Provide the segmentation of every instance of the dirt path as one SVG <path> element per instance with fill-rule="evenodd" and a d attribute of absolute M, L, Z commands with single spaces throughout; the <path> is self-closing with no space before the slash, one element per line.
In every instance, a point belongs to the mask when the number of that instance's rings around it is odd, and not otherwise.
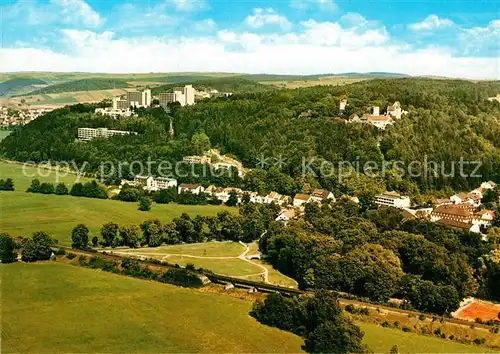
<path fill-rule="evenodd" d="M 260 264 L 246 258 L 246 256 L 250 250 L 250 247 L 246 244 L 240 241 L 239 243 L 245 247 L 245 250 L 238 258 L 254 265 L 262 269 L 264 273 L 260 273 L 264 276 L 264 279 L 263 279 L 265 283 L 269 283 L 269 272 L 267 268 Z"/>

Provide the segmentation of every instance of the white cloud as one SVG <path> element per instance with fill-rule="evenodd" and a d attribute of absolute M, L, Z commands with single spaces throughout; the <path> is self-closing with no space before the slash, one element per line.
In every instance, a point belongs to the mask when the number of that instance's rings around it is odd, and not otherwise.
<path fill-rule="evenodd" d="M 409 28 L 413 31 L 430 31 L 438 29 L 448 28 L 454 26 L 454 22 L 450 20 L 445 18 L 441 18 L 434 14 L 428 16 L 422 21 L 409 25 Z"/>
<path fill-rule="evenodd" d="M 42 3 L 19 0 L 18 2 L 0 9 L 3 15 L 3 19 L 6 24 L 14 23 L 33 26 L 57 24 L 74 25 L 80 25 L 88 27 L 98 27 L 104 22 L 103 18 L 83 0 L 52 0 L 48 3 Z"/>
<path fill-rule="evenodd" d="M 249 26 L 253 28 L 260 28 L 269 25 L 278 26 L 283 29 L 288 29 L 292 26 L 291 22 L 287 20 L 287 18 L 278 14 L 274 9 L 270 8 L 267 9 L 255 8 L 252 15 L 250 15 L 245 19 L 245 23 Z"/>
<path fill-rule="evenodd" d="M 200 32 L 209 32 L 215 29 L 216 28 L 216 24 L 214 20 L 212 19 L 205 19 L 200 21 L 194 22 L 192 24 L 194 30 Z"/>
<path fill-rule="evenodd" d="M 64 53 L 30 48 L 0 48 L 3 71 L 19 71 L 24 70 L 47 71 L 129 72 L 215 71 L 261 73 L 279 73 L 296 74 L 381 71 L 402 72 L 414 75 L 436 75 L 458 77 L 499 79 L 498 58 L 456 58 L 448 51 L 441 49 L 412 50 L 407 45 L 393 45 L 383 29 L 376 30 L 370 29 L 363 32 L 347 30 L 335 23 L 321 23 L 313 21 L 307 21 L 302 24 L 304 31 L 300 33 L 261 35 L 253 33 L 237 33 L 226 30 L 218 31 L 216 35 L 193 38 L 163 37 L 118 38 L 111 32 L 102 32 L 67 30 L 62 32 L 67 47 Z M 236 44 L 240 50 L 234 50 Z"/>
<path fill-rule="evenodd" d="M 93 9 L 83 0 L 52 0 L 51 2 L 56 5 L 60 8 L 58 15 L 62 18 L 64 23 L 72 24 L 81 22 L 86 25 L 93 27 L 97 27 L 103 23 L 103 20 L 99 14 Z"/>
<path fill-rule="evenodd" d="M 493 20 L 485 27 L 475 27 L 468 29 L 462 29 L 459 37 L 465 47 L 465 52 L 469 55 L 488 50 L 497 56 L 500 52 L 500 20 Z"/>
<path fill-rule="evenodd" d="M 364 30 L 366 31 L 360 31 L 354 28 L 350 29 L 343 29 L 340 24 L 336 22 L 317 22 L 313 20 L 309 20 L 301 23 L 305 30 L 305 31 L 302 37 L 307 42 L 319 45 L 335 45 L 348 48 L 357 48 L 384 44 L 389 40 L 389 36 L 385 28 Z"/>
<path fill-rule="evenodd" d="M 321 11 L 336 12 L 339 10 L 339 6 L 332 0 L 290 0 L 290 7 L 300 10 L 317 9 Z"/>
<path fill-rule="evenodd" d="M 194 11 L 203 9 L 207 7 L 207 3 L 203 0 L 169 0 L 174 6 L 178 11 Z"/>

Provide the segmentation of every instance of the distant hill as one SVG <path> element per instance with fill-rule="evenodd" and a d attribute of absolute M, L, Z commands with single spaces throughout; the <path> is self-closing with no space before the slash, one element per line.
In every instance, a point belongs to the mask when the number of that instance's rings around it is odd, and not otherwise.
<path fill-rule="evenodd" d="M 30 90 L 34 89 L 33 85 L 44 85 L 47 83 L 43 80 L 32 78 L 14 78 L 0 83 L 0 96 L 9 96 L 14 94 L 22 90 L 30 91 Z"/>
<path fill-rule="evenodd" d="M 208 78 L 205 77 L 203 80 L 195 81 L 186 81 L 181 84 L 191 84 L 198 90 L 204 90 L 215 89 L 221 92 L 244 93 L 260 92 L 277 90 L 275 86 L 261 84 L 256 81 L 245 79 L 238 77 Z M 167 92 L 171 91 L 173 87 L 178 86 L 178 84 L 168 84 L 152 88 L 153 95 L 163 92 Z"/>
<path fill-rule="evenodd" d="M 125 88 L 130 86 L 125 79 L 92 78 L 87 79 L 83 79 L 66 82 L 52 85 L 42 88 L 32 93 L 41 94 L 47 94 L 67 92 L 85 91 L 104 90 L 118 88 Z"/>

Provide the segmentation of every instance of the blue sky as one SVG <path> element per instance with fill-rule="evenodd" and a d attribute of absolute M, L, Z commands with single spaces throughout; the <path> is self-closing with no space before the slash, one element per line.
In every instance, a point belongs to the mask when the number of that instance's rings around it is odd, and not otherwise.
<path fill-rule="evenodd" d="M 281 0 L 277 1 L 155 0 L 34 0 L 0 1 L 1 30 L 0 71 L 50 70 L 57 71 L 131 72 L 211 71 L 286 73 L 298 74 L 379 71 L 405 72 L 414 75 L 436 75 L 478 78 L 500 78 L 500 0 L 483 1 L 459 0 L 437 1 L 394 0 L 390 1 Z"/>

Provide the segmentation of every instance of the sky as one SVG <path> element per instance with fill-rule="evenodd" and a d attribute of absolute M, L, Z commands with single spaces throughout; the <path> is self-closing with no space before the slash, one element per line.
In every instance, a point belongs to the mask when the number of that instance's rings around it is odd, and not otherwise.
<path fill-rule="evenodd" d="M 500 79 L 500 0 L 267 0 L 20 0 L 0 0 L 0 72 L 35 71 L 131 73 L 164 72 L 225 72 L 291 74 L 314 74 L 356 72 L 394 72 L 415 75 L 430 75 L 482 79 Z"/>

